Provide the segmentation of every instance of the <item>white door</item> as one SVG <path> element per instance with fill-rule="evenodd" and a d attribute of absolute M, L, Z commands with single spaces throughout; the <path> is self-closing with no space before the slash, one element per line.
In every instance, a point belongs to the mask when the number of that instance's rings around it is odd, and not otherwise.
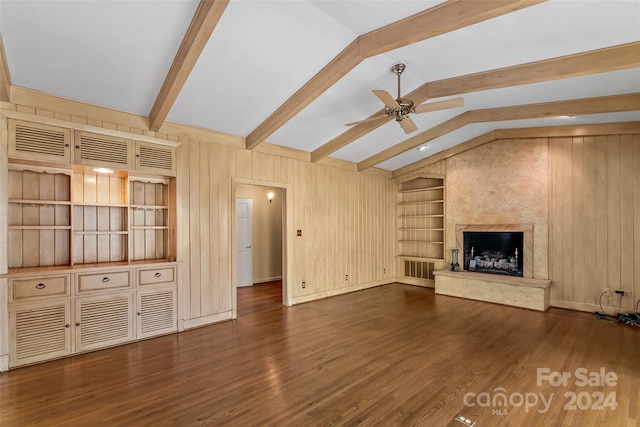
<path fill-rule="evenodd" d="M 252 199 L 242 199 L 238 198 L 236 201 L 236 233 L 237 265 L 237 286 L 253 286 L 253 265 L 252 242 Z"/>

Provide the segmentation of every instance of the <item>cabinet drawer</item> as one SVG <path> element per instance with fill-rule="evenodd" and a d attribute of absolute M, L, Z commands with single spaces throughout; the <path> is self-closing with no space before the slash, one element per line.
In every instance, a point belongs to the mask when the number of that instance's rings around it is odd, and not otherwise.
<path fill-rule="evenodd" d="M 138 282 L 141 286 L 154 284 L 167 283 L 171 283 L 175 282 L 175 275 L 176 271 L 175 267 L 162 267 L 164 268 L 148 269 L 140 269 L 138 272 Z"/>
<path fill-rule="evenodd" d="M 61 275 L 63 276 L 42 277 L 19 279 L 11 279 L 10 284 L 14 301 L 47 296 L 70 296 L 68 283 L 69 279 L 69 275 Z"/>
<path fill-rule="evenodd" d="M 117 272 L 110 272 L 78 275 L 78 288 L 79 292 L 92 291 L 106 290 L 118 288 L 130 288 L 130 275 L 129 271 L 121 271 Z"/>

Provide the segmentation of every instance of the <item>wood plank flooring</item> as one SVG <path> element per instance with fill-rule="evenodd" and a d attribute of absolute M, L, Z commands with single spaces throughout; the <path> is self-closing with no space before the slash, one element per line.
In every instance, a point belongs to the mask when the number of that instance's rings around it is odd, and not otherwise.
<path fill-rule="evenodd" d="M 237 288 L 237 300 L 238 316 L 256 313 L 269 310 L 283 308 L 282 301 L 282 280 L 258 284 L 251 286 Z"/>
<path fill-rule="evenodd" d="M 242 316 L 237 320 L 11 371 L 0 375 L 0 426 L 39 425 L 72 426 L 112 425 L 117 426 L 425 426 L 462 425 L 452 419 L 459 413 L 484 426 L 637 426 L 640 415 L 640 328 L 598 319 L 589 314 L 551 308 L 545 313 L 437 295 L 430 289 L 394 284 L 286 308 L 268 310 Z M 575 372 L 580 368 L 599 373 L 600 369 L 617 374 L 616 386 L 579 386 Z M 605 397 L 614 391 L 617 408 L 570 410 L 571 392 L 581 397 L 577 404 L 596 403 L 600 392 Z M 566 385 L 537 384 L 537 368 L 571 374 Z M 543 396 L 551 404 L 526 407 L 517 395 L 532 402 L 532 395 Z M 509 398 L 505 407 L 493 400 L 501 391 Z"/>

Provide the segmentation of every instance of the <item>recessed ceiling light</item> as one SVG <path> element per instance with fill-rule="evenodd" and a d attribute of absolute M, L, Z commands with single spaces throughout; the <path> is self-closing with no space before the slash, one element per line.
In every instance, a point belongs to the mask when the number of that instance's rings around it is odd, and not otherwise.
<path fill-rule="evenodd" d="M 104 173 L 109 174 L 114 172 L 113 170 L 106 168 L 94 168 L 93 171 L 99 173 Z"/>
<path fill-rule="evenodd" d="M 427 149 L 427 146 L 425 145 L 421 146 L 418 148 L 419 151 L 423 151 Z"/>
<path fill-rule="evenodd" d="M 572 118 L 575 116 L 569 115 L 563 115 L 561 116 L 557 116 L 560 118 L 564 118 L 569 119 L 567 118 Z"/>

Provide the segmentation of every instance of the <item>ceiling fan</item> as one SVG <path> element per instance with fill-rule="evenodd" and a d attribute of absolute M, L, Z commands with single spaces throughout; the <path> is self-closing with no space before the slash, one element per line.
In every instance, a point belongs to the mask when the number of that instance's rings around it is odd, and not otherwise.
<path fill-rule="evenodd" d="M 403 63 L 396 63 L 391 67 L 391 71 L 397 75 L 398 96 L 395 100 L 390 93 L 384 90 L 375 90 L 371 91 L 385 104 L 384 115 L 373 117 L 358 121 L 345 124 L 345 126 L 352 126 L 366 122 L 378 120 L 389 117 L 394 117 L 406 134 L 416 131 L 417 127 L 413 120 L 409 116 L 410 113 L 421 113 L 441 110 L 464 106 L 464 98 L 457 98 L 423 104 L 415 106 L 413 101 L 409 99 L 401 97 L 401 76 L 407 65 Z"/>

